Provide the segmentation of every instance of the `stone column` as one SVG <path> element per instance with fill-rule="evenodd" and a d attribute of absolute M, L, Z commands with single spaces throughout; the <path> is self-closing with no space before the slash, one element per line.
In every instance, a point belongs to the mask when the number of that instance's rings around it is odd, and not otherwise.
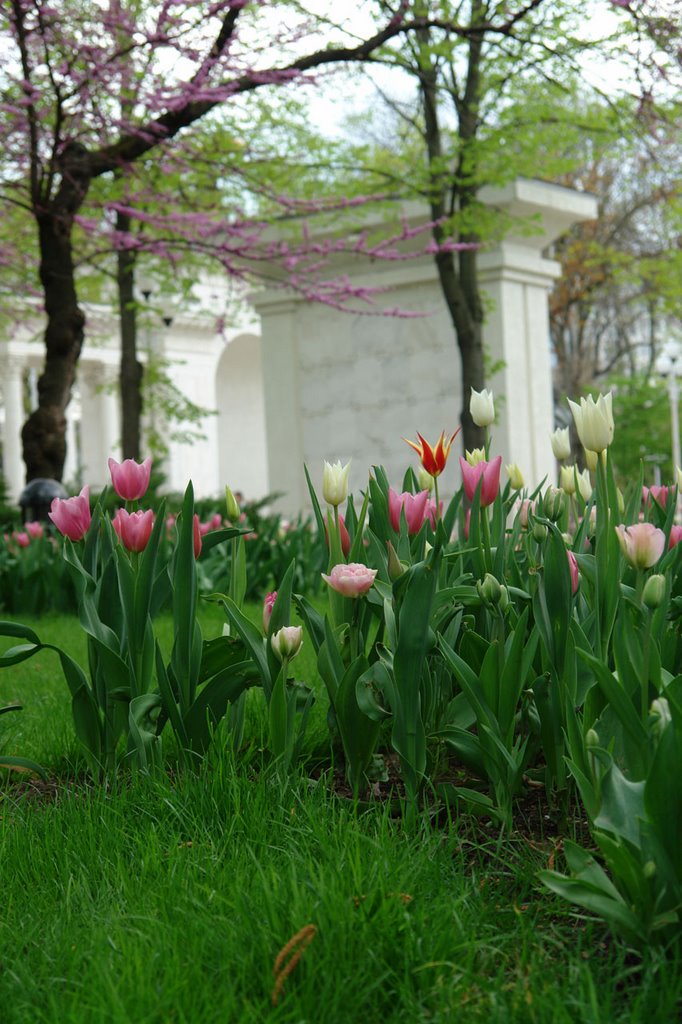
<path fill-rule="evenodd" d="M 23 361 L 13 356 L 6 356 L 0 365 L 2 376 L 2 393 L 4 409 L 4 416 L 2 440 L 3 444 L 3 471 L 8 491 L 9 500 L 16 503 L 25 484 L 25 469 L 22 456 L 21 431 L 25 417 L 23 402 L 23 375 L 24 365 Z"/>
<path fill-rule="evenodd" d="M 112 386 L 113 378 L 111 369 L 97 363 L 87 363 L 79 368 L 79 381 L 81 397 L 81 451 L 83 484 L 89 484 L 95 491 L 109 482 L 107 459 L 111 455 L 118 457 L 117 443 L 119 438 L 117 398 Z"/>

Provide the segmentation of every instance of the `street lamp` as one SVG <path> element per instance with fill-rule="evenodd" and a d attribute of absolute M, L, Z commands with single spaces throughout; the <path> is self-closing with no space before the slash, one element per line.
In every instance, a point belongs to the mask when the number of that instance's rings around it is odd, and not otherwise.
<path fill-rule="evenodd" d="M 655 368 L 657 373 L 666 379 L 667 388 L 670 406 L 673 467 L 673 474 L 682 464 L 682 457 L 680 448 L 679 407 L 679 382 L 682 375 L 682 348 L 677 342 L 668 342 L 663 348 L 656 361 Z"/>

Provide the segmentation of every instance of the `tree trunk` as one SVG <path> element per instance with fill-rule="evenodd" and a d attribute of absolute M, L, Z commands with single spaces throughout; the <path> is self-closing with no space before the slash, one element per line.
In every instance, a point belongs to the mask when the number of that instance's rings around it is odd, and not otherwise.
<path fill-rule="evenodd" d="M 135 255 L 130 249 L 120 249 L 117 254 L 117 277 L 120 323 L 121 350 L 119 379 L 120 387 L 121 428 L 122 457 L 140 461 L 142 400 L 141 386 L 142 382 L 142 366 L 137 357 L 137 324 L 134 285 Z M 130 232 L 131 216 L 118 211 L 116 227 L 118 232 Z"/>
<path fill-rule="evenodd" d="M 44 292 L 47 323 L 45 334 L 45 362 L 43 372 L 38 382 L 38 407 L 28 418 L 22 430 L 23 453 L 27 481 L 40 477 L 61 480 L 66 452 L 66 408 L 70 399 L 78 360 L 83 343 L 85 318 L 78 304 L 75 286 L 71 239 L 71 219 L 51 210 L 37 216 L 40 248 L 40 277 Z"/>

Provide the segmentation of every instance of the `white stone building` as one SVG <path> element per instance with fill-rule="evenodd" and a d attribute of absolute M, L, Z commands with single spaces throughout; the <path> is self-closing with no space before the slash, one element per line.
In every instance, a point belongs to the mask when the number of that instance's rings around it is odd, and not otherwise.
<path fill-rule="evenodd" d="M 398 484 L 411 458 L 400 437 L 414 438 L 417 430 L 429 439 L 457 426 L 461 403 L 459 357 L 432 256 L 424 253 L 405 260 L 382 261 L 351 254 L 334 259 L 333 274 L 345 274 L 352 283 L 381 287 L 375 313 L 395 307 L 424 313 L 417 318 L 342 313 L 272 287 L 251 295 L 254 316 L 218 335 L 214 316 L 176 315 L 169 325 L 155 327 L 154 347 L 169 360 L 169 371 L 177 386 L 195 403 L 213 411 L 201 425 L 205 440 L 172 444 L 166 471 L 170 490 L 182 490 L 191 477 L 198 496 L 220 495 L 226 483 L 251 499 L 279 491 L 279 508 L 291 514 L 309 504 L 302 464 L 308 464 L 313 480 L 321 476 L 322 459 L 353 458 L 352 489 L 364 488 L 370 466 L 381 463 Z M 491 363 L 501 365 L 489 383 L 496 396 L 498 423 L 493 435 L 493 450 L 520 465 L 529 484 L 555 472 L 548 434 L 554 428 L 547 297 L 560 266 L 545 255 L 551 243 L 574 223 L 597 215 L 593 196 L 534 181 L 521 180 L 484 196 L 517 224 L 501 244 L 478 255 L 481 278 L 490 306 L 484 335 Z M 76 398 L 69 407 L 68 455 L 64 481 L 84 480 L 96 488 L 107 482 L 107 456 L 118 454 L 119 418 L 116 382 L 118 367 L 118 326 L 114 318 L 94 309 L 88 315 L 88 340 L 80 358 Z M 0 343 L 3 472 L 13 500 L 25 485 L 19 435 L 42 359 L 39 324 L 32 335 L 26 328 Z M 445 493 L 459 486 L 459 470 L 455 465 L 442 479 Z M 417 208 L 405 212 L 412 224 L 425 217 Z"/>

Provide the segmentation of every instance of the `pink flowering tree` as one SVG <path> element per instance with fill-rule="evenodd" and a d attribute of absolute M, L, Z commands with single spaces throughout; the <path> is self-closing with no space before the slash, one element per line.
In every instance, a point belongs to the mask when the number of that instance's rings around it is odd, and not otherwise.
<path fill-rule="evenodd" d="M 199 3 L 182 0 L 140 4 L 115 0 L 93 6 L 68 0 L 57 5 L 37 0 L 11 0 L 0 10 L 0 41 L 4 58 L 0 135 L 6 166 L 0 184 L 0 204 L 21 221 L 18 210 L 28 215 L 36 241 L 39 284 L 35 291 L 46 312 L 45 363 L 38 385 L 38 406 L 25 423 L 22 438 L 28 480 L 41 476 L 61 479 L 65 453 L 65 415 L 85 334 L 85 321 L 77 284 L 77 245 L 81 232 L 92 235 L 105 229 L 123 257 L 118 265 L 124 315 L 129 304 L 124 294 L 131 282 L 132 262 L 124 255 L 139 248 L 141 233 L 157 253 L 163 255 L 163 217 L 145 211 L 143 171 L 153 165 L 165 172 L 165 163 L 193 138 L 196 124 L 238 106 L 241 98 L 255 91 L 310 84 L 316 71 L 339 64 L 364 62 L 390 39 L 443 21 L 423 14 L 420 5 L 409 3 L 377 17 L 377 24 L 363 37 L 339 30 L 331 40 L 299 4 L 275 4 L 262 0 L 217 0 Z M 258 226 L 241 214 L 209 219 L 201 212 L 185 215 L 185 226 L 194 243 L 223 232 L 223 247 L 235 262 L 263 259 L 263 251 L 255 247 Z M 290 285 L 306 290 L 300 254 L 285 246 L 280 251 Z M 84 216 L 95 184 L 114 198 L 93 217 Z M 327 284 L 329 302 L 358 298 L 343 282 Z M 135 385 L 138 370 L 132 348 L 124 358 L 122 378 Z M 15 266 L 21 247 L 7 241 L 0 262 Z M 216 168 L 214 191 L 232 168 L 228 159 Z M 172 210 L 174 233 L 180 216 Z M 144 224 L 144 233 L 132 228 Z"/>

